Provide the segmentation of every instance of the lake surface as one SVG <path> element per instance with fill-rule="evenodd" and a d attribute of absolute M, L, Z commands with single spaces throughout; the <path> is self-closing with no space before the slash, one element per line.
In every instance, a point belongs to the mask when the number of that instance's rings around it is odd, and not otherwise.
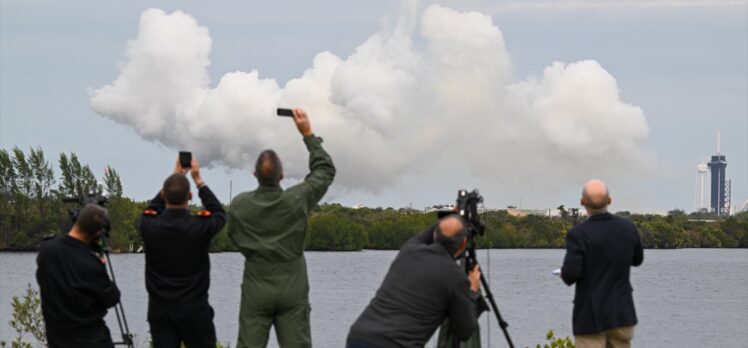
<path fill-rule="evenodd" d="M 635 347 L 748 347 L 748 249 L 683 249 L 679 250 L 645 250 L 644 265 L 632 270 L 632 282 L 639 321 L 634 340 Z M 479 250 L 479 259 L 516 347 L 541 343 L 547 330 L 554 329 L 558 336 L 571 336 L 571 320 L 573 289 L 549 273 L 562 263 L 564 250 L 490 250 Z M 312 313 L 312 339 L 316 347 L 343 347 L 349 327 L 368 303 L 381 282 L 397 251 L 365 251 L 361 252 L 310 252 L 306 253 L 310 276 Z M 210 301 L 216 312 L 215 323 L 219 340 L 234 345 L 236 340 L 243 258 L 239 253 L 211 254 L 212 270 Z M 144 255 L 140 254 L 112 255 L 112 261 L 131 331 L 135 333 L 138 346 L 144 346 L 149 337 L 146 319 L 147 297 L 144 282 Z M 15 334 L 7 323 L 12 315 L 10 303 L 12 295 L 22 295 L 27 283 L 35 286 L 35 253 L 0 253 L 0 340 L 9 340 Z M 484 347 L 507 347 L 506 343 L 492 313 L 484 313 L 480 320 Z M 107 319 L 114 338 L 120 337 L 114 313 L 111 309 Z M 278 347 L 273 337 L 269 346 Z"/>

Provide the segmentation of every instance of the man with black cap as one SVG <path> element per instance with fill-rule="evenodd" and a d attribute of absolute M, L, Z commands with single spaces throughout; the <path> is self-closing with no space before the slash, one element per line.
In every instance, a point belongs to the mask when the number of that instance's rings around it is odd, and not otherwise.
<path fill-rule="evenodd" d="M 208 291 L 210 283 L 210 260 L 208 250 L 211 240 L 225 224 L 226 218 L 222 205 L 202 180 L 198 163 L 193 158 L 190 168 L 185 168 L 177 161 L 174 173 L 165 180 L 163 187 L 143 213 L 140 222 L 140 232 L 145 245 L 146 261 L 146 286 L 149 296 L 148 316 L 153 346 L 157 348 L 167 347 L 179 348 L 182 341 L 188 347 L 216 347 L 216 336 L 213 322 L 214 312 L 208 301 Z M 190 184 L 185 175 L 190 172 L 205 210 L 192 214 L 187 207 L 191 199 Z"/>
<path fill-rule="evenodd" d="M 80 211 L 73 226 L 68 234 L 50 239 L 41 244 L 37 258 L 37 267 L 36 278 L 40 289 L 42 310 L 49 348 L 96 348 L 113 347 L 110 333 L 104 321 L 107 309 L 117 304 L 120 298 L 120 293 L 116 286 L 108 277 L 105 266 L 105 259 L 95 252 L 100 248 L 96 245 L 102 233 L 109 229 L 109 221 L 106 209 L 94 204 L 88 204 Z"/>

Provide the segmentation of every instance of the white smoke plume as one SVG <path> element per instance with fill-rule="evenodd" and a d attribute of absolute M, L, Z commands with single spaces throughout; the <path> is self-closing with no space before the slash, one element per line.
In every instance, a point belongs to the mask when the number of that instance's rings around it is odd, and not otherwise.
<path fill-rule="evenodd" d="M 174 149 L 192 149 L 203 163 L 238 168 L 250 167 L 260 150 L 274 147 L 284 161 L 287 177 L 301 178 L 306 172 L 306 154 L 291 124 L 274 116 L 276 107 L 300 106 L 309 111 L 314 131 L 322 137 L 338 168 L 337 189 L 376 192 L 401 180 L 404 175 L 423 173 L 436 161 L 452 160 L 457 165 L 467 165 L 474 178 L 496 183 L 521 181 L 534 188 L 550 187 L 559 178 L 587 177 L 598 172 L 622 174 L 647 162 L 649 154 L 642 144 L 649 130 L 641 109 L 621 101 L 615 79 L 594 60 L 567 64 L 555 62 L 540 75 L 517 82 L 512 81 L 512 63 L 501 32 L 488 16 L 475 12 L 460 12 L 433 4 L 420 13 L 406 13 L 395 28 L 372 35 L 345 59 L 328 52 L 319 52 L 303 75 L 281 86 L 276 80 L 260 78 L 258 71 L 226 73 L 213 88 L 207 71 L 212 41 L 208 31 L 187 14 L 150 9 L 142 14 L 137 37 L 128 43 L 126 58 L 114 83 L 90 91 L 90 104 L 96 113 L 133 128 L 142 137 Z"/>

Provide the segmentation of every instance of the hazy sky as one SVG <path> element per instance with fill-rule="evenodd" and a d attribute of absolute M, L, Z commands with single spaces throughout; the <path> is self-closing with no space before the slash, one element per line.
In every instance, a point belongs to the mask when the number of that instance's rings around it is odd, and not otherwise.
<path fill-rule="evenodd" d="M 577 205 L 581 184 L 594 176 L 610 182 L 615 209 L 646 212 L 696 208 L 696 165 L 716 151 L 716 130 L 721 130 L 721 154 L 728 156 L 727 176 L 733 180 L 733 206 L 748 200 L 748 1 L 457 1 L 421 2 L 379 1 L 201 2 L 197 1 L 53 2 L 1 0 L 0 5 L 0 148 L 41 146 L 54 165 L 60 152 L 74 152 L 100 176 L 108 163 L 120 172 L 126 195 L 142 201 L 153 196 L 169 173 L 178 149 L 188 147 L 215 165 L 202 176 L 222 200 L 228 201 L 230 181 L 234 194 L 257 186 L 249 168 L 260 148 L 278 148 L 291 178 L 303 175 L 305 155 L 294 126 L 264 111 L 284 101 L 310 109 L 313 128 L 322 136 L 339 168 L 339 176 L 325 201 L 374 206 L 423 206 L 452 202 L 458 188 L 480 188 L 489 207 L 551 208 Z"/>

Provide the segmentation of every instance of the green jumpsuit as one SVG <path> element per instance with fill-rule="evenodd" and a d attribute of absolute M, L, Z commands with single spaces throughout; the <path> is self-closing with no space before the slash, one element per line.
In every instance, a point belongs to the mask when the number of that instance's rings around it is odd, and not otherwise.
<path fill-rule="evenodd" d="M 310 213 L 324 195 L 334 178 L 335 170 L 331 157 L 321 146 L 322 139 L 313 135 L 303 138 L 310 155 L 309 164 L 310 172 L 302 182 L 284 191 L 281 187 L 260 186 L 255 191 L 242 193 L 234 199 L 228 211 L 228 234 L 245 258 L 237 347 L 266 347 L 269 329 L 274 325 L 280 347 L 311 347 L 311 338 L 309 318 L 310 308 L 308 296 L 309 288 L 306 264 L 303 253 L 307 223 Z"/>

